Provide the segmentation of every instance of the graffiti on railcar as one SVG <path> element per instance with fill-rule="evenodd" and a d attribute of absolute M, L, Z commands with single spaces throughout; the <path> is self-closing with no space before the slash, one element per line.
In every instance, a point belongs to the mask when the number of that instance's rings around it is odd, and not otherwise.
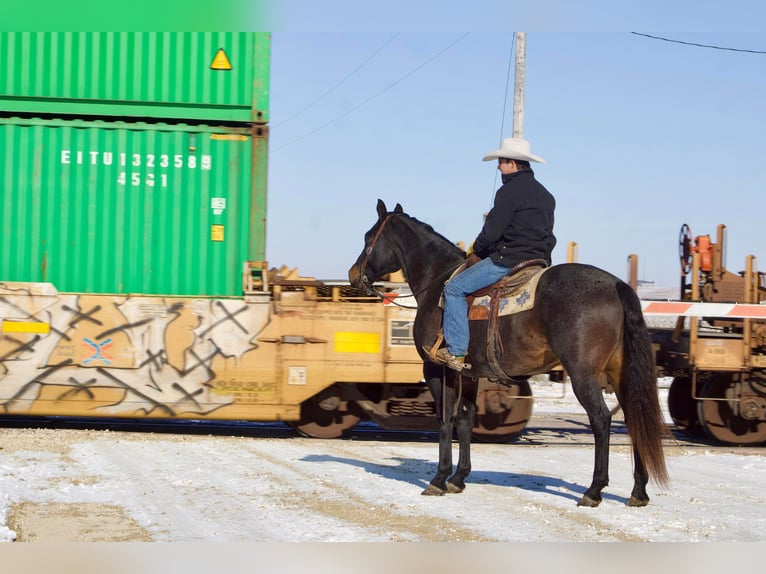
<path fill-rule="evenodd" d="M 242 300 L 60 294 L 48 283 L 1 283 L 0 288 L 0 315 L 3 319 L 0 340 L 0 414 L 55 414 L 57 405 L 70 405 L 79 401 L 94 416 L 206 416 L 241 399 L 250 402 L 276 402 L 278 389 L 270 365 L 261 365 L 252 357 L 259 344 L 254 340 L 268 325 L 270 318 L 268 305 L 247 303 Z M 236 370 L 236 378 L 226 375 Z"/>

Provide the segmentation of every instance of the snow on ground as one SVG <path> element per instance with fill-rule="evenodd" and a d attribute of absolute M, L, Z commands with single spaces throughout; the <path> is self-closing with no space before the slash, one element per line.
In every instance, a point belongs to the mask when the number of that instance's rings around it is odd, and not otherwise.
<path fill-rule="evenodd" d="M 450 542 L 464 541 L 545 542 L 617 541 L 636 542 L 760 541 L 766 539 L 766 460 L 758 449 L 719 449 L 704 444 L 669 441 L 666 449 L 672 484 L 664 493 L 650 482 L 650 506 L 638 509 L 625 507 L 632 487 L 631 458 L 627 442 L 616 437 L 611 450 L 610 484 L 598 509 L 575 506 L 591 480 L 593 446 L 568 441 L 565 433 L 537 436 L 534 418 L 547 413 L 582 413 L 567 386 L 537 383 L 532 389 L 537 397 L 529 434 L 513 444 L 473 444 L 473 470 L 464 494 L 425 498 L 420 493 L 436 471 L 437 446 L 433 441 L 323 440 L 294 437 L 243 437 L 157 434 L 57 429 L 0 429 L 0 540 L 145 540 L 175 542 L 219 541 L 238 542 L 367 542 L 390 541 Z M 89 518 L 98 526 L 83 527 Z"/>

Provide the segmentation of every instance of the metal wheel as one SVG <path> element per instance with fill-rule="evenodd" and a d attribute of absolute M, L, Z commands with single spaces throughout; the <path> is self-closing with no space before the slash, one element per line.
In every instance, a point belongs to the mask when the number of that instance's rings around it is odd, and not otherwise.
<path fill-rule="evenodd" d="M 691 378 L 684 376 L 674 378 L 671 384 L 668 395 L 668 406 L 670 415 L 676 427 L 685 433 L 694 436 L 702 436 L 704 432 L 698 416 L 698 401 L 692 397 L 692 387 Z"/>
<path fill-rule="evenodd" d="M 721 374 L 714 377 L 703 386 L 701 394 L 703 398 L 698 401 L 698 414 L 701 425 L 710 437 L 723 443 L 737 445 L 751 445 L 766 442 L 766 422 L 764 415 L 766 408 L 766 398 L 748 393 L 742 397 L 741 385 L 749 383 L 735 382 L 729 374 Z M 713 399 L 729 399 L 727 400 L 711 400 Z"/>
<path fill-rule="evenodd" d="M 299 421 L 290 423 L 300 434 L 307 437 L 328 439 L 341 437 L 343 432 L 353 427 L 360 421 L 360 417 L 347 411 L 340 410 L 340 390 L 334 384 L 301 404 L 301 417 Z"/>
<path fill-rule="evenodd" d="M 479 383 L 477 398 L 477 411 L 476 420 L 472 436 L 476 441 L 498 443 L 507 442 L 515 438 L 522 432 L 530 418 L 533 405 L 531 389 L 527 381 L 515 381 L 509 386 L 499 384 L 483 379 Z"/>

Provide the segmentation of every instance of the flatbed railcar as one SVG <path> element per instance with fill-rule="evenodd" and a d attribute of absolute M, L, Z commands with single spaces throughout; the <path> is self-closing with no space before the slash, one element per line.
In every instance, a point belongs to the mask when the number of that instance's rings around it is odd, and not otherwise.
<path fill-rule="evenodd" d="M 373 420 L 386 429 L 436 430 L 434 400 L 421 380 L 422 363 L 411 340 L 415 309 L 379 302 L 344 283 L 283 276 L 279 271 L 248 267 L 243 297 L 219 298 L 60 293 L 50 283 L 0 283 L 0 365 L 0 417 L 47 416 L 196 420 L 285 421 L 307 436 L 335 439 L 362 420 Z M 475 438 L 487 441 L 508 441 L 522 431 L 531 413 L 531 393 L 526 382 L 508 388 L 482 380 Z M 376 286 L 392 300 L 399 295 L 406 297 L 406 284 L 389 283 Z"/>
<path fill-rule="evenodd" d="M 763 273 L 758 271 L 756 256 L 748 255 L 743 272 L 734 273 L 726 269 L 725 260 L 726 225 L 719 225 L 715 241 L 708 235 L 693 236 L 688 225 L 683 224 L 679 238 L 679 256 L 681 268 L 680 298 L 674 301 L 642 301 L 643 310 L 648 319 L 657 315 L 676 318 L 674 326 L 650 326 L 650 333 L 655 346 L 658 375 L 672 377 L 668 398 L 668 407 L 672 420 L 679 429 L 691 436 L 706 435 L 721 443 L 737 445 L 753 445 L 766 443 L 766 304 L 766 286 Z"/>

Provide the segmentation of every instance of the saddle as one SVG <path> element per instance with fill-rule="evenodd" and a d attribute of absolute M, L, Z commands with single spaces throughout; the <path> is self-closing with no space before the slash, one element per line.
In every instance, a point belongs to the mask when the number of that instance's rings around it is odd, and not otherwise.
<path fill-rule="evenodd" d="M 487 320 L 487 355 L 488 365 L 496 376 L 502 380 L 511 379 L 500 366 L 496 358 L 503 352 L 498 330 L 498 317 L 530 309 L 534 306 L 534 295 L 538 280 L 547 268 L 547 262 L 542 259 L 532 259 L 520 262 L 509 270 L 508 274 L 494 284 L 479 290 L 467 296 L 469 320 Z M 436 345 L 432 349 L 439 348 L 444 334 L 440 330 Z M 453 273 L 452 278 L 466 269 L 465 263 Z"/>
<path fill-rule="evenodd" d="M 548 264 L 542 259 L 525 260 L 511 268 L 508 274 L 497 282 L 467 296 L 469 320 L 489 320 L 491 315 L 502 316 L 530 309 L 534 306 L 536 284 Z"/>
<path fill-rule="evenodd" d="M 508 314 L 531 308 L 534 302 L 534 288 L 540 276 L 547 266 L 547 262 L 542 259 L 529 259 L 521 262 L 509 269 L 508 274 L 495 283 L 469 294 L 466 298 L 469 309 L 469 319 L 484 320 L 489 318 L 489 311 L 492 307 L 492 301 L 497 301 L 521 295 L 523 300 L 516 302 L 516 308 L 500 314 Z M 455 270 L 449 278 L 452 279 L 468 267 L 465 262 Z M 439 299 L 439 306 L 443 308 L 443 299 Z M 529 295 L 523 294 L 529 290 Z"/>

